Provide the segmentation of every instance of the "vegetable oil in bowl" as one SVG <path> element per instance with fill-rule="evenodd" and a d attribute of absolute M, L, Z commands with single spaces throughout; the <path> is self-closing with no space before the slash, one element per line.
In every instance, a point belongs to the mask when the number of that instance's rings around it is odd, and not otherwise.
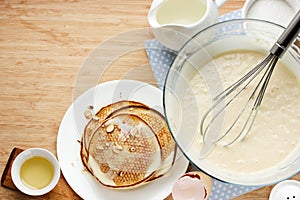
<path fill-rule="evenodd" d="M 20 170 L 20 176 L 22 181 L 26 186 L 31 188 L 34 189 L 41 189 L 45 187 L 50 184 L 54 175 L 54 168 L 50 161 L 40 156 L 35 156 L 31 158 L 30 158 L 23 163 Z"/>

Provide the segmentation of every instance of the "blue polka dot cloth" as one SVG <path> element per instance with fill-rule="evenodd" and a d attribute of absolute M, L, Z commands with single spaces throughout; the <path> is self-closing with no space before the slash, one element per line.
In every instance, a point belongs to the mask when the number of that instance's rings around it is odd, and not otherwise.
<path fill-rule="evenodd" d="M 145 46 L 149 61 L 156 80 L 159 88 L 163 89 L 166 76 L 170 66 L 175 57 L 177 52 L 171 50 L 165 47 L 161 44 L 155 39 L 145 41 Z M 209 200 L 224 200 L 231 199 L 254 190 L 258 188 L 253 186 L 243 186 L 230 184 L 226 183 L 213 179 L 213 189 L 212 193 L 209 198 Z M 236 11 L 232 12 L 219 17 L 218 21 L 225 21 L 231 19 L 237 19 L 241 18 L 241 9 Z"/>

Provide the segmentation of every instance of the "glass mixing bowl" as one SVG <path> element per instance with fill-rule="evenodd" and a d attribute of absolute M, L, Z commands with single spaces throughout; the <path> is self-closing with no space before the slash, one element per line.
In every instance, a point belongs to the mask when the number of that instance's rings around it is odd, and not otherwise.
<path fill-rule="evenodd" d="M 236 171 L 225 170 L 220 166 L 205 159 L 200 159 L 199 154 L 200 150 L 195 143 L 199 143 L 199 130 L 202 117 L 198 112 L 201 105 L 197 102 L 197 95 L 195 94 L 188 99 L 184 98 L 187 90 L 192 91 L 194 86 L 190 84 L 191 78 L 197 73 L 202 73 L 200 69 L 205 64 L 212 60 L 212 58 L 221 54 L 232 51 L 242 51 L 247 50 L 268 53 L 271 48 L 285 28 L 270 22 L 258 20 L 244 19 L 222 22 L 211 26 L 200 32 L 188 41 L 178 53 L 169 70 L 165 83 L 163 101 L 165 114 L 169 128 L 176 142 L 180 149 L 193 165 L 213 177 L 219 180 L 230 183 L 242 185 L 265 185 L 272 184 L 292 176 L 299 172 L 300 168 L 300 139 L 296 141 L 296 149 L 284 159 L 274 166 L 265 169 L 254 171 L 248 173 Z M 280 61 L 289 68 L 299 81 L 300 79 L 299 36 L 296 42 L 290 47 Z M 222 78 L 217 78 L 206 88 L 211 96 L 218 91 L 215 85 L 222 84 Z M 244 154 L 242 153 L 235 159 L 243 159 Z M 201 74 L 204 78 L 210 76 L 210 74 Z M 265 149 L 279 148 L 270 146 Z M 292 94 L 287 98 L 293 98 Z M 269 86 L 274 83 L 270 82 Z M 234 148 L 233 144 L 230 148 Z M 267 157 L 263 159 L 271 159 Z M 283 137 L 282 142 L 285 142 Z M 300 121 L 300 119 L 293 119 Z"/>

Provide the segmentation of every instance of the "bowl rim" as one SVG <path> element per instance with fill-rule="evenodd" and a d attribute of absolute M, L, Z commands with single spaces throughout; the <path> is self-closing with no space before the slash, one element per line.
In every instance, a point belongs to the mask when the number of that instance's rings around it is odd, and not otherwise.
<path fill-rule="evenodd" d="M 269 24 L 274 25 L 283 29 L 285 29 L 285 27 L 281 25 L 274 22 L 269 21 L 261 19 L 251 18 L 240 18 L 238 19 L 232 19 L 224 21 L 218 22 L 209 26 L 208 26 L 192 36 L 189 40 L 187 40 L 185 44 L 179 49 L 178 54 L 180 54 L 180 53 L 190 42 L 191 41 L 196 38 L 196 37 L 209 29 L 214 28 L 212 27 L 218 26 L 223 24 L 227 24 L 235 22 L 248 22 L 246 21 L 252 22 L 256 22 Z M 174 59 L 170 66 L 172 67 L 173 63 L 176 60 Z M 300 37 L 299 34 L 297 38 L 299 38 Z"/>

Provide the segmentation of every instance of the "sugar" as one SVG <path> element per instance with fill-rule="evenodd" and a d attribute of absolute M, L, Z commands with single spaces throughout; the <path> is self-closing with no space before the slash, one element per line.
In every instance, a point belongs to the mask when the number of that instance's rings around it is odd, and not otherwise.
<path fill-rule="evenodd" d="M 294 7 L 296 6 L 291 6 L 287 1 L 283 0 L 258 0 L 253 3 L 253 5 L 249 8 L 247 16 L 248 18 L 252 18 L 261 19 L 269 21 L 285 26 L 287 26 L 289 22 L 290 22 L 296 12 L 299 8 Z"/>

